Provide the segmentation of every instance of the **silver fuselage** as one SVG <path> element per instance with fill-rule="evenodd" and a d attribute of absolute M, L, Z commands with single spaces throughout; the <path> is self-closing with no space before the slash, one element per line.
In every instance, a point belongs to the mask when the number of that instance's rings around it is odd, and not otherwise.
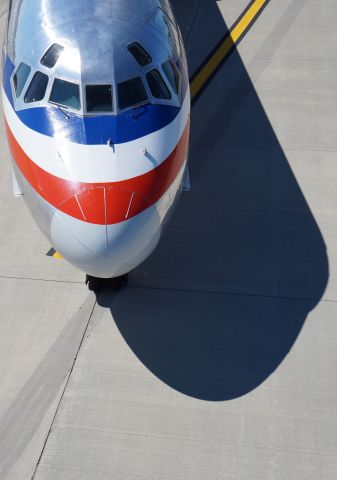
<path fill-rule="evenodd" d="M 184 46 L 169 3 L 165 0 L 13 0 L 10 6 L 4 49 L 3 101 L 9 142 L 13 157 L 13 167 L 16 189 L 21 193 L 33 217 L 44 234 L 68 261 L 85 272 L 98 277 L 118 276 L 136 267 L 153 251 L 159 240 L 163 226 L 178 196 L 186 166 L 188 143 L 190 104 L 187 67 Z M 113 86 L 113 112 L 98 115 L 89 112 L 85 98 L 86 86 L 107 84 Z M 50 103 L 50 96 L 56 78 L 80 87 L 80 108 L 76 111 L 66 110 Z M 118 84 L 137 77 L 142 78 L 148 99 L 140 104 L 121 109 L 116 95 Z M 25 94 L 37 71 L 48 76 L 48 84 L 43 99 L 27 103 Z M 147 73 L 156 69 L 166 81 L 171 98 L 157 98 L 147 82 Z M 151 63 L 145 67 L 138 64 L 127 49 L 132 42 L 140 43 L 151 55 Z M 61 44 L 65 49 L 54 68 L 43 67 L 41 60 L 52 44 Z M 15 95 L 14 77 L 22 62 L 31 68 L 23 94 Z M 174 90 L 163 68 L 166 61 L 172 62 L 180 76 L 179 91 Z"/>

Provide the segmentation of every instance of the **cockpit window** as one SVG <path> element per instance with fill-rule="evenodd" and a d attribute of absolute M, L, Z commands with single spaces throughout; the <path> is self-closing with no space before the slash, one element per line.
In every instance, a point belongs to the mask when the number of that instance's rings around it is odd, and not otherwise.
<path fill-rule="evenodd" d="M 142 81 L 140 77 L 138 77 L 122 82 L 118 84 L 118 102 L 120 110 L 133 106 L 135 106 L 144 102 L 148 99 L 148 97 Z"/>
<path fill-rule="evenodd" d="M 20 97 L 31 71 L 31 67 L 25 64 L 26 63 L 21 63 L 18 68 L 13 78 L 14 87 L 17 99 L 19 97 Z"/>
<path fill-rule="evenodd" d="M 44 98 L 46 91 L 48 85 L 49 77 L 43 73 L 39 71 L 35 73 L 26 93 L 24 99 L 24 103 L 28 103 L 40 101 Z"/>
<path fill-rule="evenodd" d="M 48 68 L 53 68 L 56 64 L 60 56 L 64 49 L 64 47 L 58 44 L 53 44 L 47 51 L 42 58 L 40 63 L 44 66 Z"/>
<path fill-rule="evenodd" d="M 80 110 L 81 106 L 80 97 L 80 89 L 78 84 L 71 83 L 71 82 L 55 78 L 49 101 L 63 107 L 70 108 L 77 110 Z"/>
<path fill-rule="evenodd" d="M 179 74 L 177 70 L 173 65 L 171 61 L 166 61 L 162 66 L 163 70 L 165 74 L 175 93 L 178 94 L 179 90 L 180 79 Z"/>
<path fill-rule="evenodd" d="M 87 85 L 85 89 L 86 91 L 86 98 L 87 112 L 97 113 L 102 112 L 113 112 L 113 102 L 112 85 Z"/>
<path fill-rule="evenodd" d="M 160 99 L 164 99 L 168 100 L 172 98 L 172 96 L 161 75 L 159 71 L 157 70 L 153 70 L 149 72 L 148 72 L 146 76 L 149 87 L 153 96 L 154 97 Z"/>
<path fill-rule="evenodd" d="M 127 46 L 129 51 L 140 65 L 143 67 L 151 63 L 152 62 L 152 58 L 148 52 L 139 43 L 135 42 Z"/>

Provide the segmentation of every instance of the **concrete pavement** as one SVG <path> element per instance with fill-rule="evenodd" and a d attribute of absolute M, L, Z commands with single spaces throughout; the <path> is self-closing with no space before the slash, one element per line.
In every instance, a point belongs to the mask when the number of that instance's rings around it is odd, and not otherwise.
<path fill-rule="evenodd" d="M 332 1 L 294 0 L 271 2 L 193 108 L 191 150 L 191 192 L 184 196 L 155 254 L 131 275 L 128 289 L 116 294 L 105 288 L 95 301 L 82 287 L 82 275 L 65 264 L 43 256 L 48 247 L 19 200 L 11 199 L 8 162 L 1 162 L 2 235 L 0 242 L 1 307 L 0 402 L 0 479 L 35 480 L 79 479 L 269 479 L 336 479 L 337 470 L 336 302 L 337 298 L 336 159 L 337 90 L 336 35 L 337 14 Z M 188 0 L 173 2 L 184 33 L 192 73 L 249 2 L 241 1 Z"/>

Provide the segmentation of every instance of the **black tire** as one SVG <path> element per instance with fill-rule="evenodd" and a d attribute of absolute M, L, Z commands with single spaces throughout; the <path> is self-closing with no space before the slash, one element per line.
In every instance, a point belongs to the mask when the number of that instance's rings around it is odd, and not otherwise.
<path fill-rule="evenodd" d="M 88 275 L 86 275 L 86 285 L 87 285 L 89 290 L 94 292 L 98 292 L 100 290 L 101 284 L 101 279 L 99 278 Z"/>

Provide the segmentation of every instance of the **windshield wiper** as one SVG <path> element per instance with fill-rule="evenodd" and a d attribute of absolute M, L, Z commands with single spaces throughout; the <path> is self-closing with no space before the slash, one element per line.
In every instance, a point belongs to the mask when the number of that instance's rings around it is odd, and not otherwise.
<path fill-rule="evenodd" d="M 62 112 L 64 116 L 68 119 L 70 118 L 68 114 L 67 115 L 66 111 L 62 110 L 64 109 L 59 106 L 60 105 L 55 104 L 56 107 Z"/>
<path fill-rule="evenodd" d="M 136 120 L 141 116 L 147 112 L 148 110 L 147 106 L 149 105 L 149 102 L 145 102 L 147 103 L 140 104 L 133 107 L 133 111 L 130 115 L 132 119 Z M 136 109 L 136 113 L 135 111 Z"/>

